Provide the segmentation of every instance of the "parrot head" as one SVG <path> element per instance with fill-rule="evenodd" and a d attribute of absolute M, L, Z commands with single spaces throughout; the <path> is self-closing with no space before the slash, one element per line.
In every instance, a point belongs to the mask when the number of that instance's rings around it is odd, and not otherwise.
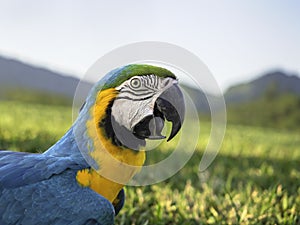
<path fill-rule="evenodd" d="M 118 93 L 111 105 L 111 127 L 107 127 L 107 130 L 113 130 L 116 140 L 120 141 L 124 145 L 132 149 L 137 149 L 141 146 L 145 145 L 145 139 L 162 139 L 167 138 L 161 134 L 166 120 L 172 123 L 172 128 L 168 140 L 171 140 L 178 132 L 182 126 L 184 114 L 184 102 L 183 97 L 174 75 L 166 71 L 161 68 L 161 72 L 166 72 L 161 74 L 156 74 L 150 70 L 143 73 L 139 73 L 138 75 L 130 74 L 127 79 L 115 88 Z M 135 67 L 139 68 L 150 69 L 155 67 L 142 65 L 136 65 Z"/>
<path fill-rule="evenodd" d="M 109 73 L 101 80 L 96 84 L 89 97 L 90 104 L 87 102 L 84 107 L 90 108 L 89 104 L 93 106 L 96 112 L 95 106 L 99 105 L 98 110 L 102 112 L 104 107 L 106 112 L 95 114 L 98 120 L 96 126 L 100 126 L 106 138 L 110 139 L 114 145 L 126 147 L 130 149 L 138 150 L 145 145 L 145 139 L 162 139 L 167 138 L 161 134 L 166 120 L 172 123 L 172 128 L 167 141 L 171 140 L 179 131 L 183 122 L 185 111 L 185 107 L 183 95 L 178 85 L 178 81 L 173 73 L 166 69 L 157 66 L 138 64 L 132 64 L 114 70 Z"/>
<path fill-rule="evenodd" d="M 185 113 L 185 105 L 183 95 L 178 85 L 178 82 L 174 74 L 168 70 L 157 66 L 138 64 L 131 64 L 111 71 L 102 78 L 91 90 L 81 111 L 74 125 L 73 129 L 77 144 L 84 158 L 88 163 L 101 177 L 94 176 L 92 172 L 83 171 L 78 174 L 77 179 L 80 184 L 85 186 L 88 185 L 94 190 L 108 199 L 112 202 L 122 188 L 141 168 L 145 161 L 145 148 L 147 139 L 155 140 L 160 139 L 165 139 L 170 140 L 178 133 L 182 126 Z M 161 134 L 167 120 L 173 124 L 168 138 Z"/>

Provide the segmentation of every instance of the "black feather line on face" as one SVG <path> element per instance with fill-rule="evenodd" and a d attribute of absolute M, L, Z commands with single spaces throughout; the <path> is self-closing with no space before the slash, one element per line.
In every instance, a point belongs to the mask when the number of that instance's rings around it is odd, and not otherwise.
<path fill-rule="evenodd" d="M 106 110 L 106 116 L 100 121 L 98 125 L 99 125 L 100 129 L 103 129 L 107 138 L 112 140 L 112 143 L 117 146 L 124 147 L 120 141 L 117 138 L 113 130 L 112 124 L 111 121 L 111 109 L 114 101 L 111 101 Z"/>
<path fill-rule="evenodd" d="M 109 104 L 106 110 L 106 116 L 100 121 L 98 125 L 100 129 L 103 129 L 105 134 L 106 138 L 111 139 L 113 145 L 114 144 L 116 146 L 125 148 L 129 148 L 126 146 L 120 141 L 115 133 L 114 128 L 124 133 L 131 133 L 132 136 L 132 134 L 133 133 L 123 126 L 117 123 L 112 115 L 112 106 L 114 102 L 114 100 L 112 100 Z M 131 144 L 135 143 L 134 144 L 134 146 L 130 146 L 130 148 L 135 150 L 139 150 L 141 146 L 145 146 L 146 143 L 145 140 L 141 139 L 138 140 L 138 143 L 136 138 Z M 113 127 L 112 123 L 113 121 L 114 125 Z"/>

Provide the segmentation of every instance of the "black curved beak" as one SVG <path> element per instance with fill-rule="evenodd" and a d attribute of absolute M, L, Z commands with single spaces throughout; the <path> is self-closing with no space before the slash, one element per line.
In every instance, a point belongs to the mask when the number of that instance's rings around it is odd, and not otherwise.
<path fill-rule="evenodd" d="M 153 115 L 150 115 L 144 118 L 134 127 L 133 134 L 137 137 L 141 139 L 145 139 L 145 138 L 154 140 L 167 138 L 161 134 L 163 129 L 165 120 L 172 122 L 172 129 L 169 137 L 167 141 L 171 140 L 179 131 L 183 123 L 185 112 L 185 105 L 183 95 L 180 89 L 177 84 L 173 84 L 173 85 L 164 91 L 155 101 Z"/>
<path fill-rule="evenodd" d="M 154 114 L 156 114 L 161 118 L 171 122 L 172 124 L 172 129 L 169 138 L 166 140 L 169 141 L 179 132 L 183 123 L 185 112 L 185 106 L 183 94 L 177 84 L 173 84 L 170 88 L 166 89 L 157 99 L 155 103 L 155 107 Z"/>

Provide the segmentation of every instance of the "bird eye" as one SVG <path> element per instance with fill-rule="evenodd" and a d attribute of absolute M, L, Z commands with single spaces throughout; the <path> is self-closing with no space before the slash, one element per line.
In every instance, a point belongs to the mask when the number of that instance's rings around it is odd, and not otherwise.
<path fill-rule="evenodd" d="M 133 88 L 139 88 L 141 85 L 141 81 L 137 78 L 133 78 L 135 79 L 132 79 L 130 83 Z"/>

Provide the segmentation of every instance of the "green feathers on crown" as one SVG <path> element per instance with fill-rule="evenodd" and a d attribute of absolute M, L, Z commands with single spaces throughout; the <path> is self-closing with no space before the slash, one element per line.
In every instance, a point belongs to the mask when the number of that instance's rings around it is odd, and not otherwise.
<path fill-rule="evenodd" d="M 175 79 L 176 79 L 176 76 L 170 71 L 164 68 L 150 65 L 142 64 L 131 64 L 114 70 L 110 72 L 110 73 L 106 75 L 107 79 L 105 83 L 102 88 L 102 90 L 119 86 L 120 84 L 134 76 L 138 76 L 154 74 L 160 77 L 171 77 Z"/>

